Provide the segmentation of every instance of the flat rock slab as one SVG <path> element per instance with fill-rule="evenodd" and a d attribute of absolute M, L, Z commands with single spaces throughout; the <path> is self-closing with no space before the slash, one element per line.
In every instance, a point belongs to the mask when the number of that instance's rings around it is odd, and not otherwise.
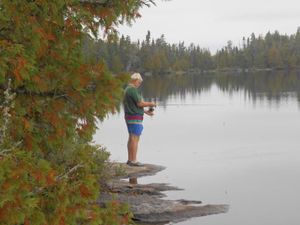
<path fill-rule="evenodd" d="M 165 224 L 171 222 L 179 222 L 193 217 L 204 216 L 213 214 L 224 213 L 228 212 L 229 206 L 227 205 L 205 205 L 200 201 L 191 201 L 182 199 L 178 200 L 171 200 L 161 199 L 166 196 L 162 191 L 177 190 L 183 190 L 164 183 L 146 184 L 136 184 L 134 181 L 135 178 L 144 176 L 153 175 L 166 168 L 165 167 L 149 164 L 142 167 L 130 167 L 125 164 L 115 163 L 111 168 L 121 168 L 123 171 L 123 175 L 113 180 L 108 184 L 109 190 L 107 193 L 102 193 L 102 194 L 98 202 L 102 205 L 106 202 L 114 199 L 124 203 L 128 203 L 129 204 L 134 215 L 134 219 L 141 224 Z M 130 182 L 120 179 L 122 178 L 129 178 Z"/>
<path fill-rule="evenodd" d="M 154 175 L 159 172 L 165 169 L 165 167 L 157 165 L 149 164 L 145 164 L 145 165 L 141 167 L 129 166 L 127 164 L 123 163 L 120 163 L 114 162 L 110 164 L 110 167 L 112 171 L 112 173 L 114 173 L 113 171 L 118 171 L 122 174 L 117 176 L 119 177 L 117 178 L 136 178 L 146 176 Z"/>

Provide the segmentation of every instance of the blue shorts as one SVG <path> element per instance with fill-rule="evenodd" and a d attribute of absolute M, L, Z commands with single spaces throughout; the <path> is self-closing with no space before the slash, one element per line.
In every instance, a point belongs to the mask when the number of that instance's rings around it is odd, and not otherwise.
<path fill-rule="evenodd" d="M 132 135 L 140 136 L 142 133 L 143 129 L 143 125 L 141 124 L 130 124 L 126 123 L 129 134 L 134 134 Z"/>

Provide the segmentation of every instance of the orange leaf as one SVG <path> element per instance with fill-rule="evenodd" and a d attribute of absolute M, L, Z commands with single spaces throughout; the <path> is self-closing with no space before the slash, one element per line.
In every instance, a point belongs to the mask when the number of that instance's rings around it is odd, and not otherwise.
<path fill-rule="evenodd" d="M 63 110 L 65 106 L 64 102 L 58 100 L 54 102 L 51 104 L 51 105 L 53 109 L 53 111 L 58 112 L 62 111 Z"/>
<path fill-rule="evenodd" d="M 18 57 L 17 59 L 17 63 L 16 67 L 13 72 L 15 76 L 18 81 L 22 80 L 21 73 L 21 71 L 24 67 L 26 63 L 26 60 L 22 57 Z"/>
<path fill-rule="evenodd" d="M 59 119 L 56 113 L 54 112 L 45 112 L 44 115 L 44 117 L 47 121 L 48 122 L 54 127 L 58 127 L 57 126 L 59 123 Z"/>
<path fill-rule="evenodd" d="M 59 225 L 65 225 L 65 218 L 62 216 L 61 215 Z"/>
<path fill-rule="evenodd" d="M 3 190 L 1 191 L 6 191 L 7 190 L 11 187 L 11 183 L 7 181 L 3 183 L 1 189 Z"/>
<path fill-rule="evenodd" d="M 28 130 L 30 128 L 30 124 L 28 120 L 25 118 L 23 118 L 24 126 L 25 130 Z"/>
<path fill-rule="evenodd" d="M 38 170 L 32 172 L 32 176 L 38 181 L 41 181 L 43 177 L 41 172 Z"/>
<path fill-rule="evenodd" d="M 27 150 L 31 150 L 32 149 L 32 145 L 33 139 L 31 135 L 27 133 L 24 138 L 25 145 L 27 149 Z"/>
<path fill-rule="evenodd" d="M 46 181 L 48 185 L 51 185 L 55 183 L 55 171 L 53 170 L 51 170 L 46 177 Z"/>
<path fill-rule="evenodd" d="M 46 39 L 48 40 L 55 41 L 56 39 L 54 35 L 50 33 L 48 34 L 46 34 Z"/>
<path fill-rule="evenodd" d="M 89 190 L 85 185 L 81 184 L 79 187 L 80 192 L 82 197 L 89 197 L 91 194 Z"/>
<path fill-rule="evenodd" d="M 101 9 L 100 10 L 99 15 L 102 19 L 103 18 L 110 16 L 112 12 L 109 8 L 103 8 Z"/>
<path fill-rule="evenodd" d="M 39 34 L 43 37 L 45 33 L 43 29 L 41 28 L 36 28 L 34 31 L 34 32 Z"/>
<path fill-rule="evenodd" d="M 30 222 L 28 218 L 25 218 L 24 225 L 30 225 Z"/>

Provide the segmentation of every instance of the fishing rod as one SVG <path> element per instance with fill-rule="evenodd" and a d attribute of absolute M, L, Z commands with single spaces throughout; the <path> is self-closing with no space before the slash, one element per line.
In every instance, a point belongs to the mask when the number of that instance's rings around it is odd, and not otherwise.
<path fill-rule="evenodd" d="M 168 106 L 221 106 L 221 104 L 216 104 L 200 103 L 168 103 L 153 101 L 156 103 L 156 107 L 161 106 L 163 107 Z M 152 107 L 148 108 L 151 109 L 153 112 L 154 110 L 154 108 Z"/>
<path fill-rule="evenodd" d="M 195 103 L 169 103 L 163 104 L 165 103 L 160 103 L 155 105 L 160 106 L 218 106 L 221 104 L 211 104 Z"/>
<path fill-rule="evenodd" d="M 208 104 L 202 103 L 166 103 L 159 101 L 155 100 L 153 101 L 152 99 L 149 101 L 152 101 L 155 102 L 156 106 L 154 107 L 149 107 L 149 111 L 152 112 L 155 110 L 155 107 L 162 107 L 177 106 L 177 107 L 181 106 L 185 107 L 183 106 L 221 106 L 221 104 L 210 104 L 206 103 Z"/>

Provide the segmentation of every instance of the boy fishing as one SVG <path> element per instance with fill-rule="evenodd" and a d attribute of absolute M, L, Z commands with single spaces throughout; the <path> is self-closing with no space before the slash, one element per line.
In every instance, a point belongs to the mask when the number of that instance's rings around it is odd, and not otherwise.
<path fill-rule="evenodd" d="M 130 80 L 128 85 L 125 90 L 123 102 L 124 109 L 125 115 L 125 119 L 129 135 L 127 146 L 128 152 L 128 158 L 127 165 L 132 166 L 144 166 L 143 164 L 137 161 L 137 156 L 138 146 L 139 140 L 143 130 L 143 118 L 144 114 L 151 116 L 154 116 L 153 109 L 156 105 L 154 102 L 148 102 L 144 101 L 141 95 L 139 88 L 143 80 L 139 73 L 133 73 Z M 144 107 L 151 107 L 147 110 L 144 110 Z"/>

